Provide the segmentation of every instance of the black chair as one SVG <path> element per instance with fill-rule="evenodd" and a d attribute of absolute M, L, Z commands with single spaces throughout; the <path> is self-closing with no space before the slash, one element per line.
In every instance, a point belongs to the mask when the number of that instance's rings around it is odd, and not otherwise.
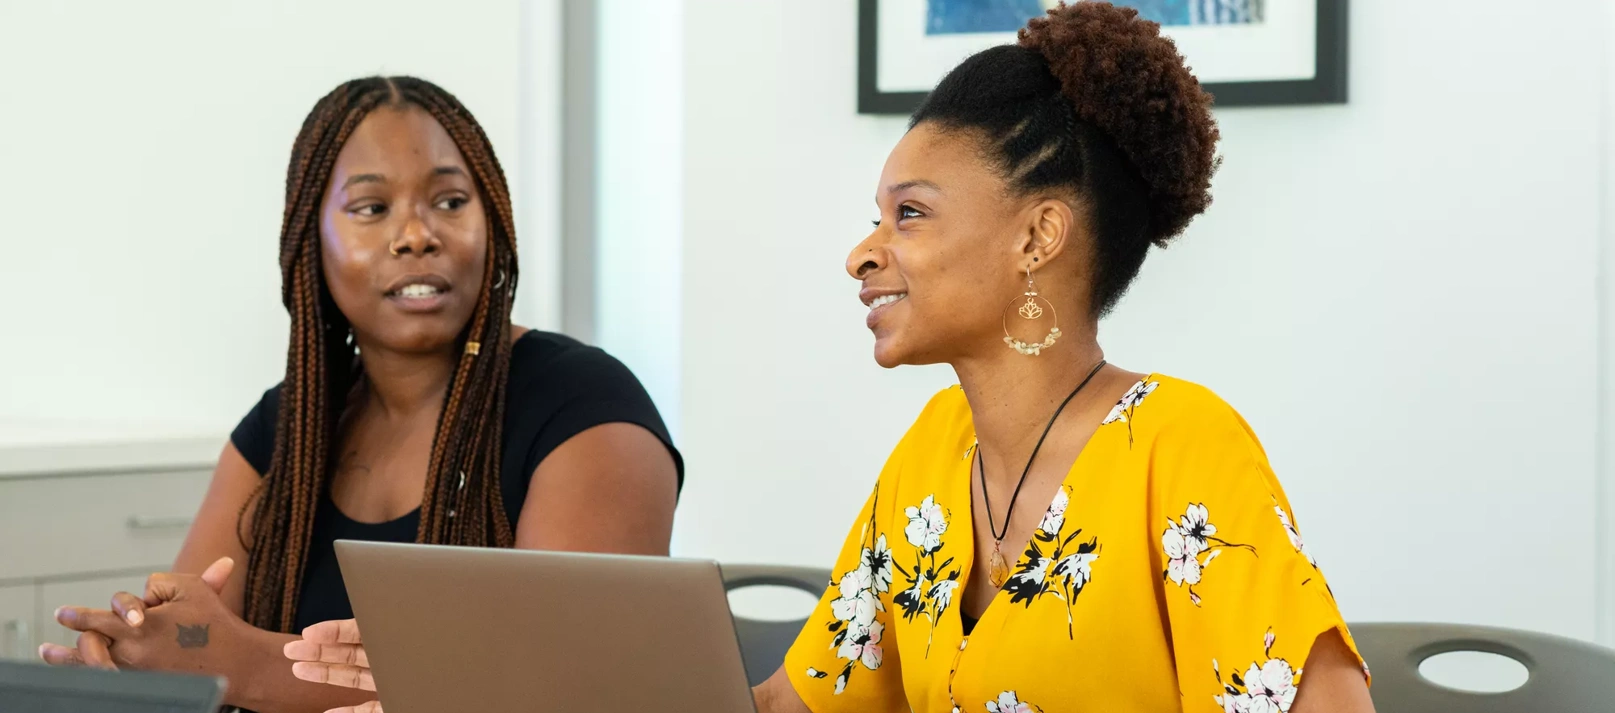
<path fill-rule="evenodd" d="M 782 665 L 785 655 L 806 622 L 806 618 L 788 621 L 770 621 L 749 619 L 736 616 L 734 622 L 750 685 L 756 686 L 768 679 Z M 721 566 L 726 592 L 754 586 L 778 586 L 796 589 L 818 598 L 825 593 L 830 583 L 831 573 L 827 570 L 818 568 L 762 565 L 725 565 Z"/>
<path fill-rule="evenodd" d="M 1351 632 L 1373 675 L 1372 697 L 1379 713 L 1604 713 L 1615 710 L 1615 651 L 1572 639 L 1538 633 L 1482 626 L 1420 623 L 1371 623 L 1350 625 Z M 1521 663 L 1530 676 L 1521 687 L 1507 692 L 1487 693 L 1457 690 L 1432 682 L 1419 673 L 1419 664 L 1438 654 L 1473 651 L 1505 656 Z"/>

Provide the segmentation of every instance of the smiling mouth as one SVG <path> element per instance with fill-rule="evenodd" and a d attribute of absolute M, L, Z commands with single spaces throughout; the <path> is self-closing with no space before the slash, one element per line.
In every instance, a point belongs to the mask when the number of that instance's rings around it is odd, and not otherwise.
<path fill-rule="evenodd" d="M 897 293 L 899 294 L 886 295 L 876 298 L 869 303 L 869 309 L 873 311 L 879 308 L 899 301 L 907 297 L 907 293 Z"/>
<path fill-rule="evenodd" d="M 448 291 L 433 285 L 416 283 L 405 286 L 397 290 L 387 293 L 388 297 L 398 297 L 406 299 L 427 299 L 438 296 Z"/>

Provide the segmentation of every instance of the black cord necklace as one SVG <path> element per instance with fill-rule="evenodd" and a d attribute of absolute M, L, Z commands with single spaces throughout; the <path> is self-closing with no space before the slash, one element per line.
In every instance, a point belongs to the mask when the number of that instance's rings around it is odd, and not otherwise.
<path fill-rule="evenodd" d="M 1009 576 L 1009 565 L 1001 551 L 1002 540 L 1007 533 L 1016 503 L 1034 460 L 1054 424 L 1063 410 L 1073 399 L 1107 363 L 1102 358 L 1053 413 L 1027 461 L 1022 474 L 1013 494 L 1006 513 L 1004 532 L 1000 534 L 994 522 L 986 481 L 984 461 L 982 457 L 979 442 L 976 447 L 976 452 L 982 493 L 990 531 L 996 541 L 990 565 L 990 580 L 995 588 L 1002 588 Z"/>

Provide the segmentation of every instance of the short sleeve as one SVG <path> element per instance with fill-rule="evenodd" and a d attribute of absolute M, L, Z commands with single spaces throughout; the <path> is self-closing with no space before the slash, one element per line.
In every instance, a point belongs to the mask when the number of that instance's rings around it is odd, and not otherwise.
<path fill-rule="evenodd" d="M 784 661 L 793 688 L 812 711 L 822 713 L 833 711 L 884 712 L 908 711 L 892 626 L 892 558 L 887 539 L 876 517 L 888 508 L 878 485 L 851 529 L 832 572 L 832 581 Z"/>
<path fill-rule="evenodd" d="M 1165 602 L 1184 711 L 1288 710 L 1302 682 L 1305 662 L 1317 637 L 1335 628 L 1362 663 L 1324 576 L 1302 541 L 1289 505 L 1254 436 L 1230 409 L 1227 418 L 1195 425 L 1195 434 L 1156 443 L 1152 512 Z"/>
<path fill-rule="evenodd" d="M 247 462 L 261 477 L 268 472 L 274 453 L 276 428 L 280 399 L 281 386 L 277 385 L 264 392 L 262 397 L 243 418 L 231 433 L 230 441 Z"/>
<path fill-rule="evenodd" d="M 607 423 L 627 423 L 641 426 L 663 443 L 674 461 L 680 489 L 684 478 L 683 461 L 652 399 L 634 374 L 616 358 L 595 347 L 570 348 L 544 365 L 539 377 L 508 395 L 507 407 L 515 432 L 507 432 L 507 437 L 524 432 L 532 434 L 526 453 L 523 468 L 517 475 L 526 478 L 550 452 L 581 432 Z"/>

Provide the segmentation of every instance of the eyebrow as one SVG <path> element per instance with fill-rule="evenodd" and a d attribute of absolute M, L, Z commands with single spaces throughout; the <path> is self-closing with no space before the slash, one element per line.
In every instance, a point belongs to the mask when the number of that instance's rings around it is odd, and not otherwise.
<path fill-rule="evenodd" d="M 341 185 L 344 190 L 356 184 L 371 183 L 387 183 L 386 179 L 382 174 L 368 173 L 352 175 Z M 452 175 L 465 176 L 466 172 L 458 166 L 446 165 L 433 168 L 432 176 L 441 176 Z"/>
<path fill-rule="evenodd" d="M 885 192 L 889 194 L 899 192 L 911 188 L 922 188 L 941 193 L 942 189 L 936 184 L 931 181 L 920 179 L 901 182 L 886 187 Z"/>
<path fill-rule="evenodd" d="M 357 174 L 350 177 L 343 183 L 342 188 L 344 190 L 353 185 L 365 183 L 386 183 L 385 178 L 379 174 Z"/>

